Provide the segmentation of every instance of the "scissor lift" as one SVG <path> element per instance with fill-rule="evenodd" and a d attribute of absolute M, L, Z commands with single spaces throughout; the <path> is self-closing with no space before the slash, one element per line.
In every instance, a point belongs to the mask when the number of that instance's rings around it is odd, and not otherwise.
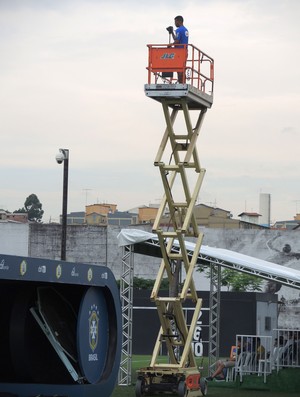
<path fill-rule="evenodd" d="M 213 105 L 214 60 L 193 45 L 186 45 L 182 48 L 171 47 L 165 44 L 159 45 L 149 44 L 148 84 L 145 85 L 145 94 L 161 103 L 166 123 L 166 129 L 156 156 L 154 164 L 159 168 L 165 193 L 161 202 L 152 230 L 157 233 L 161 248 L 162 260 L 150 299 L 156 304 L 161 325 L 153 352 L 152 358 L 149 366 L 138 371 L 138 379 L 136 385 L 136 397 L 157 392 L 162 393 L 173 393 L 183 397 L 196 397 L 207 394 L 206 379 L 201 378 L 192 349 L 193 335 L 203 300 L 198 298 L 193 279 L 193 272 L 202 242 L 203 234 L 198 232 L 198 227 L 193 211 L 206 170 L 201 168 L 196 146 L 198 137 L 207 109 Z M 195 310 L 189 327 L 183 311 L 183 303 L 188 299 L 195 303 Z M 185 237 L 192 237 L 196 239 L 196 248 L 193 256 L 189 258 L 185 245 Z M 169 297 L 159 296 L 162 279 L 166 274 L 169 282 Z M 183 115 L 182 120 L 186 130 L 182 132 L 175 132 L 174 126 L 178 115 Z M 191 191 L 188 181 L 188 175 L 191 171 L 196 177 L 195 186 Z M 180 247 L 179 252 L 172 252 L 173 241 L 178 240 Z M 185 279 L 181 284 L 178 279 L 182 265 L 185 272 Z M 165 224 L 165 213 L 169 212 L 168 225 Z M 196 112 L 196 118 L 192 122 L 191 111 Z M 162 362 L 161 357 L 165 353 L 168 362 Z M 180 83 L 176 80 L 179 73 Z"/>

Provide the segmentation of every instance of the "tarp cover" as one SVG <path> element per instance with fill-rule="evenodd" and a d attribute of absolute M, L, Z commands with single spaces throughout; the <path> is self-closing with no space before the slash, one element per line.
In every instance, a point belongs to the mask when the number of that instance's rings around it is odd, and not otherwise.
<path fill-rule="evenodd" d="M 118 239 L 118 245 L 120 246 L 133 245 L 140 242 L 146 241 L 150 239 L 157 239 L 157 235 L 152 233 L 147 232 L 142 230 L 134 229 L 122 229 L 120 233 L 119 233 L 117 237 Z"/>

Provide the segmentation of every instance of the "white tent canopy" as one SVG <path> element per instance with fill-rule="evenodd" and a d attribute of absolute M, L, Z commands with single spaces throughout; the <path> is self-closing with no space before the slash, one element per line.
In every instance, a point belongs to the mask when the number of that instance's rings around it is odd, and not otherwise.
<path fill-rule="evenodd" d="M 300 289 L 300 271 L 270 262 L 228 250 L 202 245 L 198 254 L 198 263 L 211 263 L 246 273 L 256 275 L 265 279 L 270 280 L 295 288 Z M 145 251 L 146 254 L 155 256 L 159 242 L 156 234 L 150 233 L 142 230 L 134 229 L 122 229 L 118 236 L 118 240 L 119 246 L 136 245 L 147 248 Z M 185 243 L 188 254 L 192 255 L 196 245 L 190 242 Z M 172 249 L 175 252 L 179 250 L 179 244 L 175 239 Z M 141 249 L 139 252 L 144 253 Z"/>

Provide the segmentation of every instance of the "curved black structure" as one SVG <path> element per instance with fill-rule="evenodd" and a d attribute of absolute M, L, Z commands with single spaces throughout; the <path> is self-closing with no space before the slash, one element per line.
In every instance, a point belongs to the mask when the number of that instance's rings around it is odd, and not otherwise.
<path fill-rule="evenodd" d="M 0 393 L 11 393 L 20 397 L 37 395 L 79 397 L 110 396 L 116 384 L 120 364 L 122 331 L 121 322 L 121 310 L 119 292 L 113 273 L 106 267 L 101 266 L 5 255 L 0 255 Z"/>

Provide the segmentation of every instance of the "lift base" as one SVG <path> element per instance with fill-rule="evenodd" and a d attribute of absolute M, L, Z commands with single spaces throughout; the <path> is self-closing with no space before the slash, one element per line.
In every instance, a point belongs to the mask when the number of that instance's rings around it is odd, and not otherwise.
<path fill-rule="evenodd" d="M 207 395 L 207 382 L 203 376 L 202 378 L 197 368 L 179 369 L 165 369 L 149 367 L 139 369 L 135 391 L 136 397 L 140 397 L 156 393 L 163 394 L 173 394 L 182 397 L 199 397 Z"/>

